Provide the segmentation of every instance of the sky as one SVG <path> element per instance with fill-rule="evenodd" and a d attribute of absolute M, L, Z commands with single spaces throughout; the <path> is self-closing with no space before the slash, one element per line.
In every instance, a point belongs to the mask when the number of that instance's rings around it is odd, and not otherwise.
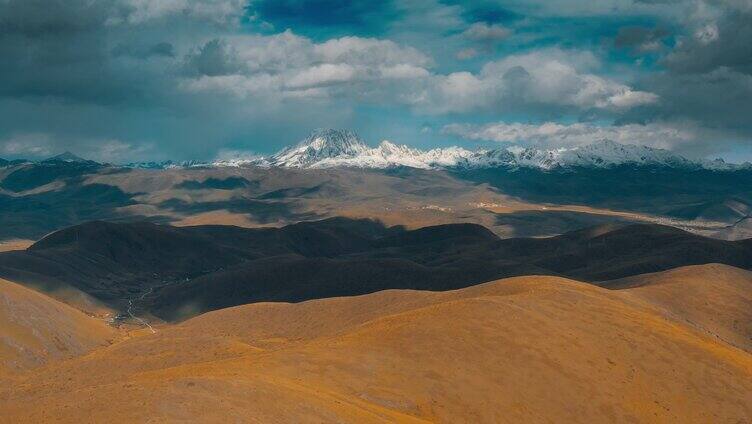
<path fill-rule="evenodd" d="M 299 140 L 316 128 L 347 128 L 357 132 L 372 145 L 384 139 L 420 148 L 456 145 L 471 149 L 514 144 L 545 148 L 573 147 L 605 139 L 668 149 L 691 158 L 721 157 L 733 162 L 752 160 L 752 0 L 373 0 L 360 2 L 331 0 L 0 0 L 0 158 L 41 158 L 68 150 L 87 158 L 109 162 L 229 158 L 272 153 Z"/>

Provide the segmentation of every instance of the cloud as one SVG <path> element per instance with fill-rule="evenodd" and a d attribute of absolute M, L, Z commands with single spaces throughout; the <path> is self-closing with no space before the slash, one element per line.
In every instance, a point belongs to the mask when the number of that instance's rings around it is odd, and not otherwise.
<path fill-rule="evenodd" d="M 54 152 L 50 135 L 45 133 L 18 133 L 9 135 L 6 139 L 0 140 L 0 154 L 7 157 L 44 157 L 49 156 Z"/>
<path fill-rule="evenodd" d="M 378 89 L 379 84 L 397 80 L 408 80 L 424 78 L 429 75 L 430 58 L 414 48 L 399 45 L 391 41 L 370 38 L 344 37 L 319 43 L 288 31 L 270 36 L 233 37 L 225 42 L 214 40 L 203 47 L 198 54 L 189 58 L 189 63 L 198 62 L 204 66 L 192 66 L 199 70 L 197 78 L 186 78 L 181 86 L 190 91 L 223 91 L 242 97 L 262 95 L 279 99 L 309 97 L 319 98 L 334 95 L 349 95 L 360 98 L 359 91 L 347 93 L 341 91 L 348 85 L 354 83 L 370 84 L 366 91 L 370 93 Z"/>
<path fill-rule="evenodd" d="M 569 51 L 558 49 L 546 49 L 524 54 L 513 55 L 485 64 L 479 73 L 457 72 L 444 76 L 436 75 L 422 94 L 414 97 L 415 106 L 428 113 L 464 112 L 487 108 L 495 108 L 504 110 L 521 109 L 533 109 L 537 106 L 574 110 L 600 109 L 617 112 L 621 110 L 658 102 L 658 96 L 652 93 L 635 90 L 624 84 L 593 74 L 600 66 L 598 59 L 591 53 L 584 51 Z"/>
<path fill-rule="evenodd" d="M 214 39 L 207 42 L 202 46 L 187 55 L 185 61 L 185 65 L 186 71 L 202 76 L 209 76 L 209 77 L 234 74 L 240 71 L 243 66 L 237 61 L 235 53 L 223 40 L 218 39 Z"/>
<path fill-rule="evenodd" d="M 269 152 L 300 137 L 314 126 L 346 126 L 395 134 L 430 145 L 438 132 L 421 137 L 420 130 L 425 124 L 438 128 L 450 121 L 507 120 L 546 121 L 559 119 L 618 123 L 617 127 L 679 121 L 718 132 L 700 132 L 705 136 L 749 144 L 752 124 L 745 111 L 752 110 L 752 56 L 750 49 L 752 7 L 747 0 L 556 0 L 510 1 L 420 0 L 357 2 L 315 0 L 0 0 L 0 140 L 13 140 L 17 151 L 23 142 L 36 149 L 44 148 L 43 134 L 52 147 L 85 148 L 114 139 L 131 147 L 111 143 L 107 156 L 145 154 L 173 158 L 213 158 L 220 148 Z"/>
<path fill-rule="evenodd" d="M 112 24 L 125 22 L 131 24 L 140 24 L 145 22 L 178 16 L 184 18 L 207 21 L 220 25 L 231 24 L 240 19 L 244 11 L 246 0 L 119 0 L 119 4 L 122 9 L 127 11 L 125 17 L 114 16 L 108 22 Z"/>
<path fill-rule="evenodd" d="M 483 22 L 475 22 L 462 32 L 460 36 L 469 46 L 461 49 L 455 55 L 456 59 L 463 60 L 471 59 L 480 55 L 481 53 L 488 54 L 492 53 L 498 44 L 509 37 L 513 33 L 510 29 L 498 24 L 490 24 Z"/>
<path fill-rule="evenodd" d="M 664 63 L 672 72 L 681 73 L 699 73 L 712 71 L 721 67 L 727 67 L 737 71 L 752 74 L 752 45 L 749 41 L 752 37 L 752 10 L 749 11 L 731 11 L 714 21 L 699 24 L 694 30 L 690 36 L 681 38 L 675 49 L 665 58 Z"/>
<path fill-rule="evenodd" d="M 84 156 L 89 159 L 101 162 L 120 163 L 138 158 L 153 150 L 154 146 L 148 143 L 134 144 L 115 139 L 97 139 L 99 138 L 71 140 L 63 138 L 59 138 L 47 133 L 16 133 L 0 141 L 0 155 L 11 158 L 43 159 L 70 150 Z"/>
<path fill-rule="evenodd" d="M 669 36 L 669 32 L 665 29 L 660 27 L 653 28 L 634 26 L 626 26 L 619 29 L 614 41 L 616 48 L 627 48 L 639 53 L 646 53 L 658 51 L 665 47 L 664 43 L 664 39 Z"/>
<path fill-rule="evenodd" d="M 155 57 L 170 58 L 175 58 L 174 46 L 168 42 L 159 42 L 151 45 L 142 45 L 122 43 L 116 45 L 111 52 L 114 57 L 129 57 L 144 60 Z"/>
<path fill-rule="evenodd" d="M 443 127 L 442 133 L 472 140 L 501 142 L 553 148 L 586 145 L 603 140 L 610 140 L 625 144 L 636 144 L 662 148 L 674 148 L 680 145 L 698 141 L 696 129 L 690 126 L 664 123 L 654 123 L 643 125 L 636 124 L 603 126 L 583 123 L 565 124 L 553 122 L 547 122 L 539 124 L 531 124 L 499 122 L 485 125 L 450 124 Z"/>
<path fill-rule="evenodd" d="M 465 48 L 457 52 L 455 56 L 458 60 L 465 60 L 474 58 L 478 56 L 479 54 L 478 50 L 474 48 L 470 47 L 471 48 Z"/>
<path fill-rule="evenodd" d="M 695 122 L 698 126 L 717 129 L 721 138 L 736 139 L 738 143 L 749 144 L 752 139 L 752 121 L 747 117 L 752 109 L 752 45 L 748 42 L 752 37 L 752 4 L 745 1 L 719 1 L 705 3 L 685 16 L 683 31 L 678 35 L 676 45 L 660 60 L 663 70 L 644 75 L 637 83 L 640 88 L 658 95 L 661 101 L 647 107 L 624 114 L 622 122 L 648 122 L 656 120 L 682 120 Z"/>
<path fill-rule="evenodd" d="M 496 24 L 488 24 L 481 22 L 477 22 L 473 24 L 461 34 L 467 39 L 480 42 L 487 42 L 494 43 L 508 38 L 511 34 L 511 30 L 500 25 Z"/>

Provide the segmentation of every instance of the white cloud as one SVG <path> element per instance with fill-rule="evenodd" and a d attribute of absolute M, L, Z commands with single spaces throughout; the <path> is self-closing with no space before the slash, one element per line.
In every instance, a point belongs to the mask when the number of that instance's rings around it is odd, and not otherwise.
<path fill-rule="evenodd" d="M 264 156 L 255 152 L 246 150 L 228 149 L 223 148 L 218 151 L 214 161 L 227 162 L 236 162 L 251 161 L 260 159 Z"/>
<path fill-rule="evenodd" d="M 461 50 L 456 53 L 455 57 L 460 60 L 464 60 L 471 59 L 477 56 L 478 56 L 479 52 L 474 48 L 466 48 Z"/>
<path fill-rule="evenodd" d="M 289 87 L 297 88 L 321 85 L 350 81 L 354 79 L 358 73 L 355 67 L 351 65 L 343 63 L 332 64 L 331 62 L 304 69 L 289 79 L 287 83 Z"/>
<path fill-rule="evenodd" d="M 180 86 L 189 91 L 215 91 L 231 93 L 239 97 L 265 95 L 276 99 L 310 97 L 325 97 L 334 93 L 340 85 L 355 83 L 368 83 L 375 86 L 397 80 L 408 80 L 425 78 L 431 75 L 426 68 L 431 65 L 431 59 L 416 49 L 399 45 L 391 41 L 371 38 L 347 37 L 329 40 L 318 44 L 305 37 L 298 36 L 289 31 L 270 36 L 239 36 L 228 39 L 225 54 L 232 54 L 233 63 L 240 64 L 232 75 L 202 75 L 184 80 Z M 352 96 L 359 94 L 353 90 Z M 341 89 L 337 94 L 343 94 Z"/>
<path fill-rule="evenodd" d="M 414 96 L 416 108 L 428 113 L 466 112 L 476 109 L 520 107 L 526 105 L 546 105 L 566 108 L 623 110 L 646 104 L 655 103 L 658 99 L 655 94 L 634 90 L 625 84 L 594 74 L 601 64 L 591 52 L 546 49 L 524 54 L 508 56 L 500 60 L 487 63 L 478 74 L 459 72 L 444 76 L 436 75 L 424 87 L 425 93 Z"/>
<path fill-rule="evenodd" d="M 702 45 L 707 45 L 713 42 L 718 40 L 719 36 L 719 30 L 717 24 L 711 23 L 697 29 L 694 34 L 695 39 Z"/>
<path fill-rule="evenodd" d="M 616 94 L 610 97 L 606 101 L 607 104 L 617 108 L 629 108 L 641 105 L 654 103 L 658 101 L 658 96 L 652 93 L 639 91 L 634 91 L 630 89 L 626 89 L 625 91 Z"/>
<path fill-rule="evenodd" d="M 34 158 L 50 156 L 55 151 L 52 138 L 49 134 L 43 133 L 19 133 L 10 135 L 7 139 L 0 140 L 0 154 L 15 157 L 32 157 Z"/>
<path fill-rule="evenodd" d="M 482 22 L 476 22 L 463 32 L 463 36 L 471 40 L 485 42 L 497 42 L 505 39 L 511 35 L 511 30 L 500 25 L 494 24 L 490 25 Z"/>
<path fill-rule="evenodd" d="M 288 31 L 270 36 L 246 35 L 229 38 L 218 44 L 223 48 L 222 55 L 208 56 L 207 60 L 225 61 L 221 64 L 202 63 L 203 69 L 224 71 L 192 75 L 183 79 L 179 86 L 188 91 L 229 93 L 240 99 L 259 98 L 270 103 L 294 98 L 321 99 L 338 97 L 373 103 L 406 104 L 421 113 L 435 114 L 472 112 L 476 110 L 509 109 L 520 106 L 537 107 L 541 105 L 582 110 L 593 109 L 619 111 L 658 101 L 655 94 L 633 90 L 630 86 L 595 74 L 601 65 L 597 58 L 590 52 L 548 49 L 510 56 L 488 63 L 477 73 L 463 71 L 444 74 L 431 73 L 432 59 L 416 49 L 390 41 L 372 38 L 344 37 L 319 43 Z"/>
<path fill-rule="evenodd" d="M 313 46 L 314 52 L 322 61 L 337 63 L 355 63 L 371 65 L 382 65 L 411 64 L 417 66 L 426 67 L 431 65 L 431 59 L 417 49 L 407 46 L 401 46 L 389 40 L 383 40 L 372 38 L 363 38 L 351 36 L 330 40 Z"/>
<path fill-rule="evenodd" d="M 608 125 L 603 126 L 583 123 L 565 124 L 550 122 L 539 124 L 509 123 L 500 122 L 480 126 L 461 124 L 450 124 L 441 129 L 444 134 L 454 135 L 470 140 L 476 140 L 512 143 L 545 147 L 568 147 L 591 144 L 603 140 L 609 140 L 625 144 L 636 144 L 669 149 L 681 144 L 693 142 L 698 140 L 698 133 L 696 128 L 688 124 L 652 123 L 648 124 Z"/>
<path fill-rule="evenodd" d="M 133 160 L 144 156 L 153 149 L 153 145 L 149 144 L 133 144 L 115 139 L 107 139 L 105 140 L 91 140 L 87 142 L 88 145 L 85 151 L 80 152 L 81 156 L 85 156 L 85 158 L 100 162 L 117 163 L 121 163 Z"/>
<path fill-rule="evenodd" d="M 152 150 L 154 146 L 147 143 L 134 144 L 115 139 L 86 138 L 73 140 L 57 137 L 53 134 L 45 133 L 16 133 L 3 140 L 0 140 L 0 155 L 17 158 L 36 159 L 43 159 L 70 150 L 75 154 L 85 158 L 101 162 L 118 163 L 140 157 Z"/>
<path fill-rule="evenodd" d="M 208 21 L 218 24 L 226 24 L 241 17 L 246 2 L 242 0 L 122 0 L 122 4 L 131 11 L 127 16 L 127 23 L 138 24 L 157 19 L 173 16 L 180 16 Z M 121 23 L 116 20 L 111 20 L 110 23 Z"/>

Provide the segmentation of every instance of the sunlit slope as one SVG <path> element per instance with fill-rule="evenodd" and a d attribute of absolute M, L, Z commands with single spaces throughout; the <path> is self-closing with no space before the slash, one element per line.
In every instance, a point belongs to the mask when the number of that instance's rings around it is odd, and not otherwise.
<path fill-rule="evenodd" d="M 721 264 L 707 264 L 709 265 L 688 266 L 662 272 L 635 276 L 606 283 L 609 288 L 628 288 L 629 295 L 647 301 L 656 306 L 668 316 L 705 331 L 718 338 L 752 353 L 752 272 Z"/>
<path fill-rule="evenodd" d="M 30 369 L 58 359 L 69 358 L 83 354 L 95 348 L 108 344 L 116 335 L 116 331 L 101 320 L 88 316 L 82 312 L 45 295 L 9 281 L 0 279 L 0 376 Z"/>
<path fill-rule="evenodd" d="M 134 338 L 88 355 L 30 373 L 18 382 L 17 390 L 1 392 L 0 413 L 17 421 L 45 421 L 55 417 L 67 422 L 116 420 L 142 422 L 151 418 L 167 422 L 185 420 L 263 422 L 377 422 L 384 421 L 499 422 L 627 422 L 744 422 L 752 419 L 752 356 L 666 314 L 626 291 L 614 291 L 555 277 L 518 277 L 451 292 L 388 291 L 357 297 L 319 300 L 296 304 L 255 304 L 212 312 L 151 335 Z"/>

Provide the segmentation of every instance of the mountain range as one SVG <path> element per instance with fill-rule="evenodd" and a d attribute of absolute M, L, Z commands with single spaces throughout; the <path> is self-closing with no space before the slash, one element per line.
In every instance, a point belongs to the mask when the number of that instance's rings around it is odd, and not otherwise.
<path fill-rule="evenodd" d="M 523 167 L 547 170 L 576 167 L 605 168 L 623 165 L 650 166 L 659 166 L 679 168 L 696 168 L 727 171 L 752 168 L 749 163 L 739 165 L 726 163 L 722 159 L 694 161 L 666 150 L 634 145 L 622 144 L 607 140 L 584 146 L 548 150 L 515 146 L 488 150 L 470 150 L 460 147 L 437 148 L 429 150 L 421 150 L 383 140 L 377 147 L 369 147 L 355 132 L 344 130 L 320 129 L 314 131 L 305 139 L 295 146 L 286 148 L 276 154 L 266 158 L 256 158 L 248 160 L 224 161 L 212 162 L 217 166 L 233 166 L 252 165 L 303 168 L 334 168 L 339 167 L 378 168 L 408 167 L 425 169 L 510 168 Z"/>
<path fill-rule="evenodd" d="M 471 150 L 457 146 L 422 150 L 384 140 L 376 147 L 369 146 L 354 131 L 331 129 L 317 129 L 296 145 L 284 148 L 274 155 L 210 161 L 153 161 L 127 163 L 124 167 L 152 169 L 203 167 L 243 167 L 248 166 L 298 168 L 336 168 L 341 167 L 383 169 L 399 167 L 426 169 L 448 169 L 452 170 L 495 168 L 531 168 L 543 170 L 556 170 L 576 168 L 608 168 L 622 165 L 727 171 L 752 170 L 752 163 L 739 164 L 727 163 L 721 159 L 711 160 L 692 160 L 666 150 L 637 145 L 623 144 L 607 140 L 603 140 L 592 144 L 568 148 L 548 149 L 514 146 L 491 149 Z M 46 163 L 66 162 L 91 163 L 69 152 L 42 161 Z M 9 166 L 11 162 L 0 159 L 0 166 Z"/>

